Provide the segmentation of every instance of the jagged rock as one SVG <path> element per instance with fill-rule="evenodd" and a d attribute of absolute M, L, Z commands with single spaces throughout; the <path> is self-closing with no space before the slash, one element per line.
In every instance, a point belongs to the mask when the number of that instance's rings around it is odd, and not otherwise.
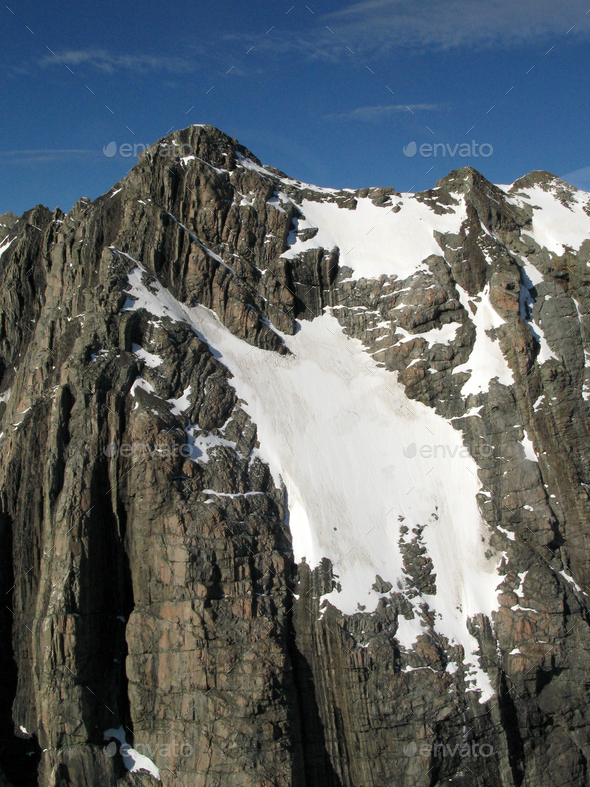
<path fill-rule="evenodd" d="M 586 785 L 590 752 L 588 588 L 590 584 L 589 519 L 589 241 L 549 249 L 534 237 L 537 188 L 571 212 L 581 204 L 574 190 L 548 173 L 531 173 L 504 192 L 469 167 L 452 173 L 433 189 L 411 198 L 392 189 L 322 190 L 286 177 L 215 128 L 192 126 L 148 148 L 126 178 L 94 202 L 82 198 L 67 215 L 38 206 L 20 217 L 0 216 L 2 318 L 0 324 L 0 588 L 6 603 L 0 613 L 0 662 L 6 679 L 0 693 L 0 766 L 14 787 L 157 784 L 145 770 L 129 772 L 122 757 L 105 755 L 105 731 L 122 728 L 130 746 L 154 760 L 167 787 L 189 784 L 201 787 L 405 787 L 421 785 Z M 439 630 L 440 569 L 429 552 L 428 534 L 440 514 L 399 526 L 403 573 L 398 577 L 373 574 L 377 604 L 346 615 L 337 607 L 341 578 L 330 556 L 296 564 L 287 514 L 289 497 L 261 456 L 257 422 L 237 392 L 231 364 L 186 317 L 196 303 L 214 311 L 227 330 L 275 363 L 303 322 L 330 310 L 350 339 L 360 340 L 380 371 L 396 372 L 408 395 L 454 424 L 460 444 L 474 458 L 481 485 L 478 503 L 490 535 L 482 548 L 489 559 L 500 554 L 497 608 L 468 619 L 479 666 L 494 690 L 484 702 L 463 644 Z M 442 221 L 466 212 L 453 231 L 436 230 L 421 263 L 406 276 L 389 267 L 377 276 L 357 276 L 349 249 L 319 242 L 325 230 L 308 219 L 319 203 L 352 217 L 368 203 L 388 221 L 418 208 Z M 505 360 L 513 381 L 491 380 L 484 391 L 473 384 L 474 347 L 487 340 Z M 411 648 L 402 643 L 408 627 L 417 634 Z M 497 316 L 489 327 L 481 319 L 488 308 Z"/>

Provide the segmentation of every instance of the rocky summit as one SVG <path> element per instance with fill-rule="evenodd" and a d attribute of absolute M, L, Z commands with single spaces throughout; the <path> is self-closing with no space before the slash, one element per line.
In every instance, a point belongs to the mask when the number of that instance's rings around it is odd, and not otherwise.
<path fill-rule="evenodd" d="M 454 171 L 425 193 L 401 194 L 392 188 L 326 190 L 291 179 L 212 126 L 191 126 L 145 150 L 129 174 L 95 202 L 82 198 L 68 214 L 38 206 L 20 216 L 0 215 L 0 665 L 0 785 L 18 787 L 435 787 L 580 787 L 590 784 L 590 196 L 546 172 L 533 172 L 510 185 L 496 186 L 470 167 Z"/>

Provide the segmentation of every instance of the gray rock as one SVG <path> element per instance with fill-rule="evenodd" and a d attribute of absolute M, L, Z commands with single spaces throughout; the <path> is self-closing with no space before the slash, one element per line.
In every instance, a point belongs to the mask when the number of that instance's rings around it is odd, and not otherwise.
<path fill-rule="evenodd" d="M 15 784 L 14 763 L 24 786 L 153 784 L 146 772 L 126 773 L 122 758 L 105 756 L 104 731 L 122 726 L 138 751 L 152 752 L 164 784 L 236 787 L 476 785 L 587 785 L 590 729 L 585 677 L 590 667 L 588 619 L 589 423 L 585 353 L 589 351 L 588 244 L 558 256 L 530 240 L 531 215 L 470 167 L 452 173 L 416 199 L 443 215 L 465 198 L 468 218 L 458 235 L 437 235 L 440 248 L 413 277 L 350 281 L 338 249 L 314 249 L 290 261 L 281 257 L 303 214 L 303 200 L 331 201 L 352 212 L 363 196 L 394 212 L 401 196 L 392 188 L 325 193 L 287 179 L 220 131 L 209 126 L 188 128 L 148 149 L 117 189 L 92 202 L 82 198 L 67 215 L 38 206 L 19 218 L 0 218 L 13 241 L 2 256 L 0 355 L 0 481 L 0 584 L 6 608 L 0 612 L 0 656 L 7 679 L 0 693 L 0 765 Z M 481 513 L 491 529 L 488 552 L 503 551 L 500 606 L 490 621 L 481 614 L 469 623 L 496 696 L 481 704 L 460 647 L 437 632 L 436 615 L 425 597 L 436 597 L 437 578 L 422 535 L 425 524 L 401 532 L 406 586 L 376 576 L 375 588 L 382 596 L 376 611 L 344 615 L 322 597 L 339 584 L 327 557 L 318 567 L 294 563 L 284 489 L 276 488 L 268 468 L 253 455 L 257 432 L 232 386 L 230 372 L 187 326 L 141 312 L 121 312 L 133 261 L 141 260 L 152 288 L 158 282 L 182 302 L 210 307 L 232 333 L 254 346 L 285 354 L 282 336 L 330 306 L 348 335 L 359 339 L 384 367 L 397 373 L 408 394 L 452 420 L 479 467 Z M 460 303 L 458 286 L 476 298 L 485 287 L 504 322 L 495 333 L 514 375 L 515 385 L 492 384 L 488 393 L 461 397 L 465 375 L 452 372 L 469 358 L 476 337 L 473 314 Z M 533 173 L 514 184 L 512 197 L 537 184 L 571 204 L 572 190 L 548 173 Z M 204 462 L 186 458 L 188 420 L 205 436 L 224 437 Z M 396 639 L 399 621 L 415 614 L 408 599 L 417 599 L 422 634 L 409 652 Z M 448 345 L 428 343 L 421 334 L 452 322 L 460 324 Z M 531 320 L 539 324 L 556 358 L 541 364 Z M 530 289 L 522 275 L 525 254 L 545 276 L 543 284 Z M 196 159 L 160 155 L 172 141 L 190 146 Z M 22 726 L 34 736 L 30 752 L 19 749 L 12 730 Z M 152 369 L 133 351 L 136 344 L 161 357 L 162 365 Z M 190 387 L 190 407 L 178 416 L 167 400 L 179 398 Z M 527 459 L 521 442 L 526 432 L 540 461 Z M 152 385 L 153 393 L 131 387 L 139 375 Z M 521 314 L 521 287 L 527 289 L 530 313 Z M 278 190 L 292 199 L 275 207 Z"/>

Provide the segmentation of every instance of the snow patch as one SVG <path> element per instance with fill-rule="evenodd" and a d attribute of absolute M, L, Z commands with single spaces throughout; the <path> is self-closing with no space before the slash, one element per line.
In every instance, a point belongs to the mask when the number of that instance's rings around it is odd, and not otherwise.
<path fill-rule="evenodd" d="M 535 302 L 532 293 L 533 288 L 544 279 L 535 266 L 528 262 L 522 261 L 521 274 L 521 280 L 519 298 L 520 314 L 527 324 L 532 335 L 540 345 L 540 351 L 537 359 L 542 363 L 552 359 L 559 360 L 557 356 L 550 347 L 547 341 L 543 330 L 533 318 L 533 306 Z"/>
<path fill-rule="evenodd" d="M 191 392 L 191 386 L 189 385 L 184 391 L 180 397 L 176 399 L 171 399 L 167 400 L 172 406 L 171 413 L 176 415 L 180 415 L 191 406 L 191 402 L 188 398 Z"/>
<path fill-rule="evenodd" d="M 496 525 L 497 529 L 505 535 L 509 540 L 514 541 L 515 541 L 515 534 L 507 530 L 499 525 Z"/>
<path fill-rule="evenodd" d="M 132 351 L 134 355 L 144 361 L 147 366 L 151 368 L 156 368 L 162 364 L 163 360 L 160 356 L 150 353 L 134 342 L 132 345 Z"/>
<path fill-rule="evenodd" d="M 590 216 L 583 210 L 588 201 L 587 195 L 572 189 L 572 196 L 571 207 L 564 205 L 552 191 L 546 191 L 538 185 L 524 190 L 525 198 L 517 197 L 513 200 L 518 204 L 529 203 L 533 208 L 532 236 L 539 245 L 560 256 L 564 253 L 566 245 L 576 251 L 580 249 L 583 242 L 590 238 Z"/>
<path fill-rule="evenodd" d="M 263 496 L 265 492 L 255 491 L 251 491 L 243 493 L 226 493 L 218 492 L 214 490 L 209 489 L 202 490 L 204 494 L 232 499 L 253 496 Z"/>
<path fill-rule="evenodd" d="M 14 241 L 17 238 L 13 238 L 11 239 L 5 238 L 0 244 L 0 257 Z"/>
<path fill-rule="evenodd" d="M 581 588 L 575 581 L 572 577 L 565 573 L 566 572 L 562 570 L 557 572 L 572 586 L 573 587 L 574 587 L 577 592 L 582 593 L 582 589 Z"/>
<path fill-rule="evenodd" d="M 138 376 L 132 385 L 130 392 L 131 396 L 135 396 L 135 391 L 140 388 L 149 393 L 155 394 L 155 392 L 153 387 L 148 381 Z"/>
<path fill-rule="evenodd" d="M 396 333 L 402 333 L 403 337 L 400 343 L 405 343 L 413 339 L 420 338 L 425 339 L 430 347 L 435 344 L 449 345 L 456 337 L 457 330 L 461 327 L 461 323 L 453 322 L 444 324 L 441 326 L 422 333 L 411 334 L 400 326 L 396 326 Z M 389 327 L 389 323 L 381 323 L 378 327 L 382 325 Z M 380 338 L 388 338 L 386 335 Z"/>
<path fill-rule="evenodd" d="M 108 740 L 113 737 L 120 742 L 120 750 L 123 760 L 124 765 L 129 772 L 133 773 L 141 771 L 147 771 L 159 781 L 161 781 L 159 768 L 155 765 L 151 759 L 133 749 L 130 745 L 126 743 L 126 735 L 122 726 L 116 729 L 111 727 L 104 732 L 104 740 Z"/>
<path fill-rule="evenodd" d="M 534 450 L 534 447 L 532 442 L 528 436 L 525 429 L 524 431 L 525 433 L 523 438 L 519 441 L 522 446 L 524 450 L 525 456 L 529 461 L 536 462 L 538 463 L 538 458 Z"/>
<path fill-rule="evenodd" d="M 497 379 L 500 384 L 509 385 L 514 383 L 512 372 L 503 354 L 498 341 L 491 338 L 487 332 L 504 324 L 504 320 L 500 317 L 491 304 L 489 296 L 490 286 L 488 283 L 481 294 L 479 303 L 468 296 L 467 292 L 457 284 L 456 286 L 460 296 L 460 301 L 476 327 L 476 339 L 469 358 L 465 363 L 454 368 L 453 373 L 470 372 L 471 376 L 462 386 L 461 392 L 464 397 L 481 392 L 488 392 L 491 379 Z M 470 303 L 476 307 L 476 314 L 471 313 Z"/>
<path fill-rule="evenodd" d="M 300 209 L 305 218 L 298 221 L 298 229 L 318 228 L 317 234 L 311 239 L 303 241 L 292 232 L 290 236 L 291 247 L 280 256 L 284 258 L 293 258 L 310 249 L 321 247 L 330 250 L 337 246 L 340 250 L 340 265 L 351 268 L 353 273 L 349 280 L 363 278 L 372 279 L 384 275 L 395 275 L 403 279 L 415 273 L 420 269 L 429 270 L 422 262 L 430 255 L 441 255 L 441 250 L 433 234 L 435 230 L 444 233 L 458 233 L 466 215 L 466 209 L 463 201 L 452 213 L 437 215 L 425 204 L 413 198 L 406 199 L 397 213 L 374 205 L 370 198 L 357 198 L 357 207 L 353 210 L 341 207 L 337 203 L 303 200 Z"/>

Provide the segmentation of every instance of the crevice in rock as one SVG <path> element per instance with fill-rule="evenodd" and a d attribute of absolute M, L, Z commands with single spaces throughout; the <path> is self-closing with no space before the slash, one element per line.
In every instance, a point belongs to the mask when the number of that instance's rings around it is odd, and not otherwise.
<path fill-rule="evenodd" d="M 16 736 L 12 713 L 12 706 L 16 695 L 18 680 L 18 669 L 12 644 L 14 575 L 12 555 L 12 520 L 3 510 L 0 514 L 0 672 L 2 678 L 0 682 L 0 783 L 2 783 L 2 772 L 14 787 L 36 787 L 38 780 L 38 770 L 41 754 L 41 750 L 36 737 Z"/>
<path fill-rule="evenodd" d="M 293 636 L 289 638 L 290 644 L 289 653 L 293 667 L 293 675 L 296 691 L 299 713 L 305 777 L 305 787 L 343 787 L 342 781 L 334 769 L 327 750 L 325 734 L 316 697 L 316 690 L 313 673 L 308 661 L 298 648 L 296 640 L 296 632 L 293 630 Z"/>
<path fill-rule="evenodd" d="M 520 730 L 516 707 L 511 695 L 507 684 L 506 675 L 502 672 L 501 683 L 499 690 L 499 702 L 500 714 L 506 742 L 508 750 L 508 759 L 514 781 L 515 787 L 519 787 L 523 783 L 524 775 L 524 770 L 523 766 L 524 758 L 524 745 Z"/>

